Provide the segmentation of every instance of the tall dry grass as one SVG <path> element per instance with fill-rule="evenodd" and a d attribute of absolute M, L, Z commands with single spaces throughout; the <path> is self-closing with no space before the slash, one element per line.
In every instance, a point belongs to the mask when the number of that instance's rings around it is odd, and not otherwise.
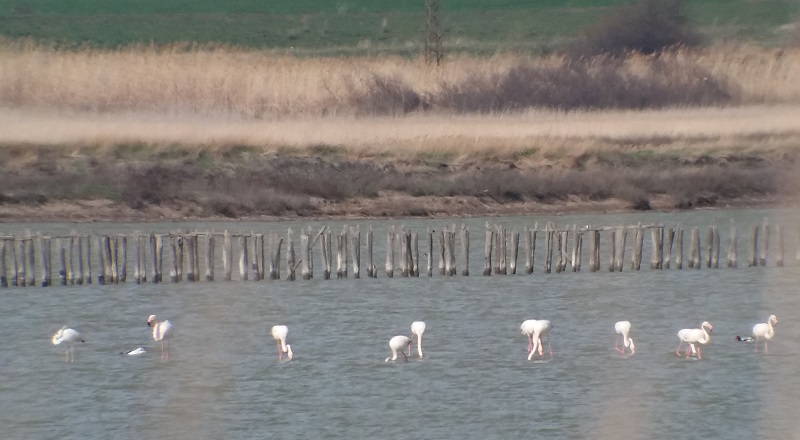
<path fill-rule="evenodd" d="M 0 106 L 12 109 L 32 108 L 64 111 L 112 112 L 143 111 L 177 115 L 222 115 L 268 119 L 303 116 L 401 114 L 424 109 L 453 113 L 476 111 L 504 112 L 528 108 L 559 108 L 559 95 L 575 102 L 566 108 L 631 108 L 736 103 L 800 103 L 800 49 L 768 50 L 743 46 L 727 46 L 701 51 L 682 49 L 656 56 L 631 56 L 622 60 L 592 59 L 579 66 L 559 55 L 533 59 L 524 56 L 500 55 L 491 58 L 459 57 L 448 59 L 439 70 L 428 69 L 421 60 L 394 57 L 330 58 L 297 58 L 278 54 L 221 47 L 135 47 L 114 51 L 92 49 L 62 51 L 34 44 L 5 42 L 0 47 Z M 716 89 L 722 88 L 723 96 L 696 102 L 690 100 L 705 90 L 702 81 L 713 82 Z M 646 98 L 653 104 L 636 105 L 636 93 L 650 93 L 660 86 L 658 96 Z M 611 97 L 593 103 L 589 98 L 596 90 L 615 89 Z M 521 102 L 502 103 L 502 96 L 527 95 Z M 556 88 L 560 93 L 537 98 L 542 88 Z M 685 97 L 676 100 L 670 91 L 689 90 Z M 626 95 L 621 101 L 613 96 Z"/>

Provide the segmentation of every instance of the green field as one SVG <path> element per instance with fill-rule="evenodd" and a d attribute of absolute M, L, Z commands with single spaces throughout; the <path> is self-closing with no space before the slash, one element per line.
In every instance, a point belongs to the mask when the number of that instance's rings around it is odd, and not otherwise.
<path fill-rule="evenodd" d="M 424 0 L 295 0 L 291 1 L 261 0 L 0 0 L 0 35 L 9 39 L 30 38 L 70 47 L 83 45 L 112 48 L 138 43 L 212 42 L 239 46 L 291 50 L 299 54 L 379 53 L 417 54 L 421 45 L 424 26 Z M 440 0 L 440 7 L 444 25 L 446 50 L 476 53 L 517 50 L 534 52 L 555 48 L 572 38 L 610 8 L 627 2 L 620 0 Z M 796 0 L 686 0 L 687 18 L 712 40 L 729 39 L 774 44 L 780 42 L 778 27 L 797 20 L 800 3 Z"/>

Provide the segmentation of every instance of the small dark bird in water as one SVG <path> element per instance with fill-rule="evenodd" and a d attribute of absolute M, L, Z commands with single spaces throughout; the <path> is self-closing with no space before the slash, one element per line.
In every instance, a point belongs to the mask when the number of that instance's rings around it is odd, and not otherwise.
<path fill-rule="evenodd" d="M 742 337 L 737 335 L 735 338 L 737 341 L 744 342 L 753 342 L 755 339 L 752 337 Z"/>

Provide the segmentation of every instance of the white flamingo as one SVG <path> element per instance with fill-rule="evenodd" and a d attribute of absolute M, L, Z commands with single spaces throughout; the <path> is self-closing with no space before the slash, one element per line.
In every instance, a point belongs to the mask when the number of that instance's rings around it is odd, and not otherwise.
<path fill-rule="evenodd" d="M 766 323 L 759 323 L 754 326 L 752 332 L 755 339 L 755 351 L 758 352 L 758 344 L 762 339 L 764 342 L 764 354 L 768 354 L 768 341 L 772 339 L 775 334 L 774 325 L 777 325 L 778 321 L 777 317 L 774 315 L 770 315 Z"/>
<path fill-rule="evenodd" d="M 174 333 L 174 327 L 169 320 L 158 321 L 156 315 L 150 315 L 147 321 L 147 325 L 153 328 L 152 336 L 155 341 L 161 343 L 161 359 L 169 359 L 169 349 L 168 340 L 171 339 Z M 165 342 L 166 344 L 166 352 L 165 349 Z"/>
<path fill-rule="evenodd" d="M 51 339 L 53 345 L 59 345 L 63 343 L 67 343 L 68 347 L 66 353 L 66 362 L 74 362 L 74 344 L 78 342 L 84 343 L 85 341 L 80 333 L 74 329 L 64 326 L 55 333 Z"/>
<path fill-rule="evenodd" d="M 625 354 L 625 348 L 629 348 L 632 356 L 635 352 L 635 346 L 632 338 L 629 337 L 631 327 L 631 323 L 628 321 L 620 321 L 615 324 L 615 330 L 618 335 L 615 341 L 615 349 L 621 353 Z M 621 336 L 623 343 L 623 348 L 619 349 L 619 340 Z"/>
<path fill-rule="evenodd" d="M 119 353 L 125 356 L 136 356 L 141 355 L 146 353 L 146 351 L 144 347 L 139 347 L 125 352 Z"/>
<path fill-rule="evenodd" d="M 408 357 L 404 351 L 407 346 L 410 354 L 410 347 L 413 339 L 403 335 L 398 335 L 391 338 L 389 342 L 389 346 L 391 351 L 392 356 L 386 358 L 385 362 L 396 361 L 398 357 L 398 352 L 403 355 L 404 359 L 407 361 Z"/>
<path fill-rule="evenodd" d="M 675 353 L 681 356 L 680 350 L 683 343 L 687 343 L 686 354 L 687 359 L 690 355 L 690 348 L 691 350 L 691 354 L 697 354 L 698 359 L 702 359 L 702 353 L 698 344 L 703 345 L 707 344 L 710 340 L 710 336 L 709 333 L 713 330 L 713 326 L 709 322 L 704 321 L 699 328 L 691 329 L 683 329 L 678 332 L 678 337 L 680 341 Z"/>
<path fill-rule="evenodd" d="M 528 337 L 528 360 L 532 360 L 537 351 L 542 358 L 543 356 L 543 348 L 542 337 L 547 336 L 550 355 L 551 360 L 553 357 L 552 347 L 550 343 L 549 331 L 551 330 L 552 326 L 549 320 L 526 320 L 520 325 L 521 333 Z"/>
<path fill-rule="evenodd" d="M 419 358 L 423 358 L 422 345 L 422 337 L 424 332 L 426 328 L 426 323 L 422 321 L 417 321 L 412 323 L 411 327 L 412 335 L 412 340 L 414 335 L 418 336 L 417 337 L 417 348 Z"/>
<path fill-rule="evenodd" d="M 277 342 L 279 355 L 279 360 L 282 360 L 283 353 L 286 353 L 289 361 L 293 358 L 293 353 L 290 345 L 286 343 L 286 341 L 288 334 L 288 327 L 284 325 L 276 325 L 272 327 L 271 332 L 273 339 Z"/>

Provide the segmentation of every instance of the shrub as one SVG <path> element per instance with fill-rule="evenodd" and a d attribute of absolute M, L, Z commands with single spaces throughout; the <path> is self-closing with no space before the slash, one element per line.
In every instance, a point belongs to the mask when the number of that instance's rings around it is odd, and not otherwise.
<path fill-rule="evenodd" d="M 618 7 L 602 17 L 596 25 L 585 30 L 581 39 L 567 50 L 574 57 L 584 57 L 602 54 L 623 55 L 630 52 L 638 52 L 644 54 L 652 54 L 660 52 L 669 47 L 679 45 L 692 47 L 701 44 L 701 39 L 698 33 L 692 29 L 683 14 L 683 0 L 640 0 L 635 3 Z"/>

